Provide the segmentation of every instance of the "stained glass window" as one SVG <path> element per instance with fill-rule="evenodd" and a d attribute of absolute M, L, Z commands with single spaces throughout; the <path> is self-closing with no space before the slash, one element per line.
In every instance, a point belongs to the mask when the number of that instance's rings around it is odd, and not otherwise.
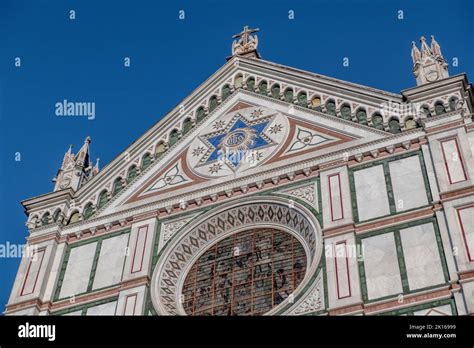
<path fill-rule="evenodd" d="M 206 251 L 195 263 L 187 275 L 184 283 L 182 295 L 184 309 L 188 315 L 261 315 L 267 312 L 291 295 L 304 278 L 306 267 L 306 255 L 303 247 L 297 239 L 288 233 L 272 229 L 255 229 L 233 235 L 219 242 Z"/>

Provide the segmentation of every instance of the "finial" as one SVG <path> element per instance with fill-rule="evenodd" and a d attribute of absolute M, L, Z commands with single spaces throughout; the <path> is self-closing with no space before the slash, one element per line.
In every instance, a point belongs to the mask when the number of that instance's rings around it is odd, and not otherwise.
<path fill-rule="evenodd" d="M 258 58 L 261 56 L 256 52 L 258 44 L 258 38 L 256 34 L 252 35 L 254 33 L 258 32 L 260 28 L 251 29 L 250 30 L 248 26 L 244 26 L 243 31 L 239 33 L 232 36 L 233 39 L 239 39 L 233 41 L 232 48 L 232 56 L 239 55 L 246 55 L 251 53 Z"/>
<path fill-rule="evenodd" d="M 88 135 L 85 139 L 85 143 L 89 143 L 90 145 L 91 141 L 91 137 L 89 136 Z"/>
<path fill-rule="evenodd" d="M 415 41 L 412 41 L 412 49 L 411 53 L 413 64 L 414 64 L 418 63 L 421 57 L 421 54 L 417 46 L 416 45 Z"/>
<path fill-rule="evenodd" d="M 432 54 L 431 50 L 426 42 L 426 38 L 423 36 L 422 35 L 420 39 L 421 45 L 421 52 L 423 57 L 429 56 L 433 55 Z"/>
<path fill-rule="evenodd" d="M 440 47 L 432 34 L 430 47 L 426 41 L 425 35 L 420 37 L 421 46 L 420 50 L 413 41 L 412 46 L 411 54 L 413 62 L 413 73 L 416 79 L 417 85 L 419 86 L 424 84 L 434 82 L 449 77 L 448 69 L 448 65 L 445 59 L 443 58 Z"/>
<path fill-rule="evenodd" d="M 439 45 L 435 39 L 434 35 L 431 35 L 431 50 L 436 57 L 443 58 L 441 51 L 441 49 Z"/>

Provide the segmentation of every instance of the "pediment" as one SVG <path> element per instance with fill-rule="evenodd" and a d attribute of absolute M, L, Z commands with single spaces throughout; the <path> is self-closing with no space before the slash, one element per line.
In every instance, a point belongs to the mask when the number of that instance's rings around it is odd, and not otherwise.
<path fill-rule="evenodd" d="M 359 144 L 388 136 L 388 134 L 369 127 L 360 125 L 286 103 L 245 91 L 238 91 L 222 104 L 216 112 L 203 122 L 192 129 L 181 144 L 154 163 L 150 169 L 133 185 L 120 193 L 121 197 L 114 202 L 104 213 L 119 205 L 134 204 L 139 201 L 146 203 L 169 198 L 181 193 L 190 192 L 252 175 L 264 171 L 277 171 L 288 164 L 323 155 Z"/>

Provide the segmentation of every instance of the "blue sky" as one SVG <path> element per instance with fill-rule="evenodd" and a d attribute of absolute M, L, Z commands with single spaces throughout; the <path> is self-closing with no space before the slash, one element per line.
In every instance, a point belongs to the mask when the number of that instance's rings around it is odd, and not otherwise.
<path fill-rule="evenodd" d="M 397 93 L 415 85 L 410 56 L 411 41 L 434 34 L 449 62 L 457 56 L 460 66 L 449 68 L 451 76 L 464 72 L 474 77 L 473 21 L 474 1 L 429 1 L 342 1 L 338 0 L 318 1 L 179 1 L 164 3 L 156 1 L 55 1 L 0 0 L 0 243 L 24 244 L 27 233 L 21 200 L 52 191 L 52 180 L 70 143 L 77 152 L 87 134 L 92 137 L 92 158 L 100 157 L 103 167 L 223 64 L 231 49 L 232 35 L 240 31 L 244 25 L 259 27 L 259 51 L 264 59 L 325 75 Z M 96 102 L 96 116 L 93 121 L 83 117 L 56 117 L 55 104 L 63 100 Z M 0 310 L 6 304 L 20 260 L 16 258 L 0 258 Z M 123 57 L 131 57 L 131 67 L 123 67 Z M 69 20 L 70 9 L 76 10 L 76 20 Z M 185 10 L 185 20 L 178 19 L 178 10 Z M 21 68 L 14 67 L 16 56 L 21 58 Z M 349 58 L 349 67 L 342 66 L 344 56 Z M 15 152 L 21 152 L 21 161 L 15 161 Z M 403 11 L 404 20 L 397 19 L 399 9 Z M 290 10 L 294 10 L 294 20 L 287 18 Z"/>

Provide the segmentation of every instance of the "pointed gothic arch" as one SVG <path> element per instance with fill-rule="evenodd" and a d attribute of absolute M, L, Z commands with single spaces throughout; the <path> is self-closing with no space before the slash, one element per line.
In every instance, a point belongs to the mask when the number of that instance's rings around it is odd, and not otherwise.
<path fill-rule="evenodd" d="M 114 196 L 122 190 L 122 177 L 118 177 L 114 180 L 112 188 L 112 196 Z"/>
<path fill-rule="evenodd" d="M 419 125 L 418 124 L 412 117 L 410 117 L 406 119 L 404 123 L 404 128 L 407 130 L 418 128 Z"/>
<path fill-rule="evenodd" d="M 286 88 L 283 95 L 284 95 L 284 100 L 288 103 L 293 103 L 293 99 L 294 93 L 292 88 L 290 87 L 288 88 Z"/>
<path fill-rule="evenodd" d="M 99 209 L 103 207 L 108 201 L 108 192 L 107 190 L 103 190 L 99 195 L 97 202 L 97 208 Z"/>
<path fill-rule="evenodd" d="M 87 203 L 83 211 L 82 215 L 84 220 L 86 220 L 90 218 L 93 214 L 93 206 L 92 202 L 88 202 L 90 203 Z"/>
<path fill-rule="evenodd" d="M 211 112 L 216 109 L 219 104 L 218 99 L 219 98 L 215 95 L 213 95 L 209 100 L 209 108 L 208 106 L 209 112 Z"/>
<path fill-rule="evenodd" d="M 318 95 L 314 95 L 311 100 L 311 107 L 315 110 L 320 112 L 322 111 L 321 104 L 321 97 Z"/>
<path fill-rule="evenodd" d="M 166 145 L 164 141 L 159 141 L 155 148 L 155 158 L 160 158 L 166 151 Z"/>
<path fill-rule="evenodd" d="M 78 210 L 74 210 L 71 214 L 68 220 L 67 225 L 73 224 L 79 221 L 80 219 L 80 214 Z"/>
<path fill-rule="evenodd" d="M 206 114 L 205 109 L 203 106 L 201 106 L 197 109 L 196 114 L 196 122 L 200 122 L 201 121 L 205 118 Z"/>
<path fill-rule="evenodd" d="M 329 99 L 326 103 L 326 112 L 327 114 L 332 116 L 336 116 L 336 104 L 334 100 L 333 99 Z"/>
<path fill-rule="evenodd" d="M 59 217 L 61 213 L 61 211 L 58 207 L 58 209 L 56 209 L 52 216 L 52 221 L 54 222 L 58 222 Z"/>
<path fill-rule="evenodd" d="M 141 171 L 142 171 L 149 167 L 152 162 L 152 155 L 148 152 L 147 152 L 142 156 L 141 165 Z"/>
<path fill-rule="evenodd" d="M 169 145 L 172 146 L 178 142 L 179 138 L 179 131 L 178 129 L 174 129 L 170 132 L 169 139 Z"/>
<path fill-rule="evenodd" d="M 271 88 L 271 96 L 276 99 L 279 99 L 280 97 L 280 85 L 278 83 L 274 83 Z"/>
<path fill-rule="evenodd" d="M 268 93 L 268 82 L 266 80 L 262 80 L 259 84 L 259 94 L 263 95 L 267 95 Z"/>
<path fill-rule="evenodd" d="M 45 212 L 42 217 L 41 220 L 41 225 L 44 226 L 48 225 L 50 220 L 50 214 L 49 212 Z"/>
<path fill-rule="evenodd" d="M 420 112 L 422 116 L 427 117 L 427 118 L 432 116 L 431 113 L 430 109 L 428 105 L 425 104 L 420 107 Z"/>
<path fill-rule="evenodd" d="M 455 96 L 454 96 L 449 99 L 449 107 L 450 111 L 456 111 L 457 109 L 459 99 Z"/>
<path fill-rule="evenodd" d="M 443 102 L 441 101 L 437 101 L 434 106 L 436 116 L 437 115 L 441 115 L 446 113 L 446 109 Z"/>
<path fill-rule="evenodd" d="M 239 73 L 234 78 L 234 87 L 235 89 L 242 88 L 243 82 L 243 75 Z"/>
<path fill-rule="evenodd" d="M 247 91 L 248 90 L 253 92 L 255 89 L 255 78 L 253 77 L 249 77 L 246 82 Z"/>
<path fill-rule="evenodd" d="M 191 118 L 189 117 L 183 121 L 182 132 L 183 135 L 189 132 L 193 127 L 193 122 Z"/>
<path fill-rule="evenodd" d="M 373 127 L 380 130 L 384 130 L 383 117 L 378 113 L 376 113 L 372 115 L 371 119 Z"/>
<path fill-rule="evenodd" d="M 133 165 L 128 169 L 127 174 L 127 183 L 129 183 L 134 180 L 137 175 L 138 175 L 137 170 L 137 169 L 136 165 Z"/>
<path fill-rule="evenodd" d="M 231 90 L 230 86 L 227 84 L 226 84 L 222 87 L 221 96 L 222 101 L 226 100 L 231 94 L 232 93 Z"/>
<path fill-rule="evenodd" d="M 341 115 L 341 119 L 342 118 L 346 120 L 351 121 L 352 119 L 352 113 L 350 105 L 348 103 L 344 103 L 341 107 L 340 111 Z"/>
<path fill-rule="evenodd" d="M 399 120 L 396 118 L 394 117 L 389 120 L 388 125 L 389 131 L 394 134 L 397 134 L 401 132 L 401 128 Z"/>
<path fill-rule="evenodd" d="M 298 94 L 297 99 L 298 105 L 303 106 L 301 107 L 306 107 L 308 106 L 307 93 L 304 91 L 302 91 Z"/>

